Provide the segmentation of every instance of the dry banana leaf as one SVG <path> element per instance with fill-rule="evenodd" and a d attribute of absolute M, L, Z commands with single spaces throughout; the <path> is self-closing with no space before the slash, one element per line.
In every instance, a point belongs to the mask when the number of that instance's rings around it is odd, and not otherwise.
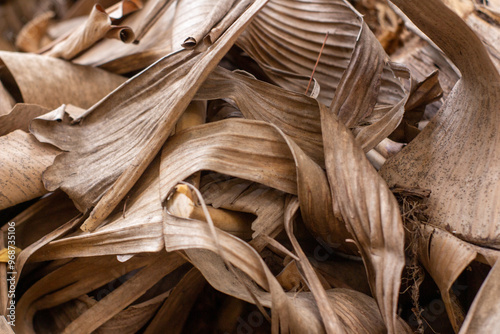
<path fill-rule="evenodd" d="M 92 332 L 111 319 L 157 283 L 164 277 L 184 263 L 186 261 L 175 253 L 165 254 L 164 253 L 157 256 L 157 258 L 139 271 L 117 288 L 91 307 L 68 325 L 62 333 L 87 333 Z"/>
<path fill-rule="evenodd" d="M 183 0 L 178 1 L 166 0 L 152 0 L 147 2 L 142 10 L 125 19 L 122 23 L 137 32 L 136 45 L 119 43 L 109 40 L 104 40 L 75 59 L 76 63 L 99 66 L 117 73 L 125 73 L 145 68 L 165 55 L 180 50 L 184 42 L 189 48 L 197 44 L 224 15 L 233 17 L 225 20 L 224 31 L 236 20 L 236 16 L 225 15 L 231 8 L 233 1 L 204 0 L 195 2 Z M 248 5 L 254 1 L 243 1 Z M 244 10 L 240 10 L 237 14 L 242 14 Z M 216 41 L 212 38 L 211 43 Z M 157 36 L 162 36 L 161 40 Z"/>
<path fill-rule="evenodd" d="M 305 1 L 292 1 L 274 0 L 269 3 L 240 38 L 237 44 L 254 59 L 266 66 L 262 67 L 268 76 L 279 85 L 292 91 L 301 92 L 306 91 L 306 84 L 287 79 L 274 70 L 280 70 L 299 74 L 309 77 L 315 68 L 314 76 L 318 81 L 321 88 L 319 100 L 329 106 L 337 87 L 341 82 L 345 72 L 356 70 L 355 52 L 363 50 L 362 55 L 374 54 L 376 58 L 369 60 L 381 63 L 384 69 L 382 74 L 380 68 L 374 71 L 374 78 L 379 82 L 381 89 L 378 101 L 383 104 L 393 104 L 401 99 L 404 94 L 400 84 L 387 64 L 383 65 L 386 61 L 387 56 L 363 21 L 362 17 L 347 1 L 339 0 L 327 2 L 311 0 Z M 319 52 L 325 39 L 325 46 L 318 63 L 315 67 Z"/>
<path fill-rule="evenodd" d="M 157 252 L 164 248 L 162 232 L 162 210 L 159 195 L 159 158 L 153 162 L 121 205 L 110 216 L 97 231 L 91 234 L 79 231 L 49 243 L 33 255 L 33 261 L 44 261 L 65 258 L 94 256 L 114 254 L 118 255 Z"/>
<path fill-rule="evenodd" d="M 196 51 L 182 52 L 166 57 L 122 86 L 112 94 L 89 110 L 81 125 L 77 127 L 67 123 L 60 123 L 53 129 L 48 128 L 51 134 L 44 134 L 43 128 L 32 124 L 32 132 L 41 137 L 54 137 L 48 142 L 71 151 L 63 154 L 45 174 L 45 184 L 49 190 L 60 187 L 68 193 L 81 211 L 86 210 L 97 204 L 82 228 L 86 230 L 93 230 L 106 218 L 132 187 L 161 148 L 179 118 L 188 105 L 200 85 L 229 49 L 234 41 L 254 16 L 267 1 L 263 0 L 254 3 L 228 30 L 223 36 L 204 52 L 196 54 Z M 71 132 L 72 138 L 67 144 L 57 139 L 65 132 Z M 101 140 L 96 140 L 94 130 L 100 127 Z M 79 171 L 70 178 L 65 173 L 70 170 Z M 105 117 L 109 124 L 103 130 L 101 121 Z M 90 174 L 95 181 L 89 186 L 87 181 Z M 129 133 L 127 140 L 123 139 L 121 133 Z M 106 146 L 106 150 L 96 151 L 95 148 Z M 94 179 L 97 174 L 101 175 L 99 180 Z M 81 142 L 88 142 L 84 147 Z"/>
<path fill-rule="evenodd" d="M 337 118 L 334 111 L 330 111 L 322 107 L 321 112 L 324 141 L 326 170 L 332 193 L 332 200 L 338 203 L 339 210 L 346 225 L 362 255 L 367 271 L 372 292 L 376 299 L 381 313 L 389 333 L 394 333 L 396 328 L 396 314 L 401 274 L 404 264 L 404 235 L 402 222 L 397 202 L 386 184 L 371 165 L 349 131 Z M 336 103 L 335 99 L 332 105 Z"/>
<path fill-rule="evenodd" d="M 106 334 L 113 333 L 135 333 L 147 322 L 156 311 L 168 293 L 162 294 L 151 300 L 135 305 L 131 305 L 109 320 L 97 329 L 94 333 Z M 37 333 L 61 333 L 68 324 L 98 302 L 87 295 L 84 295 L 78 298 L 42 312 L 43 316 L 35 319 L 35 329 Z"/>
<path fill-rule="evenodd" d="M 253 231 L 252 238 L 250 243 L 257 251 L 261 252 L 268 243 L 267 237 L 275 238 L 283 229 L 285 193 L 261 184 L 237 178 L 231 178 L 225 175 L 215 174 L 211 173 L 202 178 L 202 185 L 200 189 L 202 193 L 206 203 L 216 208 L 221 208 L 253 214 L 257 216 L 253 222 L 251 227 Z"/>
<path fill-rule="evenodd" d="M 168 328 L 169 333 L 176 334 L 181 332 L 189 314 L 189 312 L 195 302 L 199 294 L 207 282 L 196 268 L 193 268 L 185 275 L 172 291 L 144 332 L 146 334 L 152 334 L 160 332 L 166 328 Z"/>
<path fill-rule="evenodd" d="M 29 131 L 29 124 L 31 120 L 37 117 L 46 114 L 51 110 L 35 104 L 29 104 L 17 103 L 12 109 L 9 113 L 0 116 L 0 136 L 5 135 L 13 131 L 18 129 L 27 132 Z"/>
<path fill-rule="evenodd" d="M 500 124 L 498 114 L 500 107 L 500 77 L 481 42 L 465 23 L 443 4 L 439 2 L 439 11 L 426 0 L 418 5 L 394 1 L 412 20 L 437 43 L 461 71 L 462 76 L 439 112 L 422 132 L 404 149 L 385 164 L 381 171 L 382 175 L 390 185 L 398 184 L 408 187 L 418 187 L 432 190 L 428 201 L 430 218 L 435 225 L 451 232 L 462 239 L 476 244 L 499 248 L 500 208 L 498 204 L 500 196 L 500 135 L 497 129 Z M 450 37 L 447 31 L 453 31 L 453 38 Z M 441 27 L 442 22 L 446 22 L 446 28 Z"/>
<path fill-rule="evenodd" d="M 42 174 L 46 168 L 52 164 L 54 159 L 61 151 L 49 145 L 39 143 L 33 136 L 20 130 L 17 130 L 5 136 L 0 137 L 0 147 L 3 153 L 0 158 L 0 181 L 2 185 L 0 196 L 0 210 L 22 202 L 41 196 L 47 192 L 42 183 Z"/>
<path fill-rule="evenodd" d="M 166 274 L 174 270 L 185 262 L 181 257 L 174 253 L 169 254 L 159 253 L 148 256 L 137 256 L 123 263 L 116 260 L 114 256 L 95 257 L 75 259 L 51 272 L 38 281 L 27 290 L 17 304 L 17 316 L 16 329 L 23 333 L 34 333 L 33 326 L 33 316 L 38 310 L 48 309 L 72 300 L 92 291 L 116 279 L 122 278 L 130 272 L 136 273 L 138 269 L 143 268 L 138 273 L 144 280 L 147 272 L 151 273 L 151 282 L 144 281 L 144 286 L 140 283 L 135 275 L 124 283 L 125 284 L 136 277 L 128 286 L 132 290 L 140 291 L 145 289 L 153 280 L 162 278 L 160 272 L 162 271 Z M 138 293 L 134 299 L 130 301 L 131 297 L 124 294 L 120 297 L 115 294 L 109 299 L 116 299 L 126 304 L 136 299 L 142 294 Z M 105 322 L 104 318 L 112 313 L 104 311 L 101 316 L 95 319 L 103 324 Z M 84 275 L 87 270 L 92 270 L 93 275 Z M 95 304 L 97 310 L 104 305 Z M 154 263 L 163 263 L 163 266 L 155 266 Z M 122 310 L 113 309 L 115 314 Z M 94 310 L 85 315 L 88 316 L 94 313 Z M 103 292 L 111 292 L 105 288 Z M 90 322 L 87 326 L 94 326 Z"/>
<path fill-rule="evenodd" d="M 471 246 L 459 239 L 453 237 L 446 232 L 425 227 L 419 237 L 419 256 L 421 261 L 436 283 L 440 290 L 451 324 L 457 334 L 464 319 L 464 311 L 456 299 L 455 295 L 451 291 L 451 287 L 459 276 L 472 261 L 476 258 L 477 254 L 476 250 Z"/>
<path fill-rule="evenodd" d="M 17 102 L 36 104 L 48 108 L 56 108 L 63 104 L 71 104 L 83 108 L 88 108 L 110 92 L 127 79 L 122 77 L 99 69 L 76 65 L 60 60 L 31 54 L 7 52 L 1 51 L 0 56 L 0 78 Z M 27 67 L 34 70 L 26 71 Z"/>
<path fill-rule="evenodd" d="M 48 11 L 34 18 L 26 24 L 16 37 L 16 46 L 20 51 L 36 53 L 41 47 L 43 38 L 49 26 L 51 20 L 54 18 L 55 14 L 53 11 Z"/>
<path fill-rule="evenodd" d="M 133 31 L 129 27 L 123 26 L 114 26 L 111 19 L 102 6 L 97 4 L 93 9 L 89 16 L 88 20 L 82 25 L 69 34 L 66 38 L 52 46 L 49 51 L 44 54 L 48 56 L 59 57 L 65 59 L 72 59 L 82 51 L 87 49 L 102 38 L 106 37 L 118 39 L 125 43 L 131 43 L 135 38 Z"/>
<path fill-rule="evenodd" d="M 297 198 L 290 200 L 287 204 L 285 216 L 285 229 L 292 244 L 295 252 L 299 258 L 298 263 L 305 277 L 305 280 L 315 299 L 324 325 L 327 333 L 336 333 L 343 332 L 339 324 L 340 320 L 334 310 L 328 299 L 326 292 L 317 275 L 295 237 L 293 229 L 292 221 L 299 207 L 299 202 Z"/>
<path fill-rule="evenodd" d="M 2 333 L 9 334 L 14 334 L 14 332 L 12 328 L 7 321 L 7 320 L 4 315 L 0 316 L 0 331 L 1 329 Z"/>
<path fill-rule="evenodd" d="M 5 88 L 1 81 L 0 82 L 0 116 L 2 116 L 8 114 L 9 112 L 15 104 L 15 101 L 8 91 Z"/>

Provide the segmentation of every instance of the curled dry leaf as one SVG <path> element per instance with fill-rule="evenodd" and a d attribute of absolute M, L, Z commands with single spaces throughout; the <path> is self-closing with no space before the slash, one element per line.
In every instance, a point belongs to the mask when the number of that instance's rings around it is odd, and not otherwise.
<path fill-rule="evenodd" d="M 57 133 L 72 132 L 72 138 L 66 143 L 51 135 L 44 135 L 42 128 L 33 126 L 33 133 L 46 137 L 53 137 L 48 141 L 71 152 L 64 154 L 46 173 L 46 186 L 50 189 L 61 187 L 70 195 L 79 209 L 83 211 L 96 206 L 83 226 L 83 230 L 93 230 L 105 219 L 125 196 L 155 157 L 198 88 L 252 18 L 267 1 L 263 0 L 254 3 L 228 30 L 226 34 L 204 52 L 200 53 L 193 51 L 180 52 L 164 58 L 153 66 L 129 81 L 88 111 L 83 125 L 76 128 L 69 123 L 57 127 Z M 82 139 L 86 137 L 94 137 L 94 127 L 101 128 L 102 138 L 99 142 L 94 138 L 88 141 L 88 145 L 81 147 Z M 136 140 L 115 140 L 121 137 L 120 131 L 137 134 Z M 101 178 L 89 187 L 86 176 L 101 174 Z M 67 164 L 78 171 L 71 180 L 68 175 L 61 176 L 69 170 Z M 164 85 L 168 82 L 168 89 L 178 88 L 171 94 L 164 96 Z M 103 130 L 101 120 L 104 114 L 110 124 Z M 96 151 L 95 147 L 107 146 L 106 151 Z M 81 162 L 87 158 L 94 163 Z M 138 117 L 138 109 L 142 112 L 142 116 Z M 146 132 L 138 131 L 147 128 Z M 131 114 L 135 115 L 131 121 Z"/>
<path fill-rule="evenodd" d="M 304 92 L 306 87 L 303 83 L 290 80 L 276 73 L 274 69 L 310 76 L 317 60 L 319 51 L 325 39 L 325 34 L 329 32 L 325 45 L 314 75 L 321 87 L 319 99 L 322 103 L 329 105 L 346 71 L 360 70 L 359 63 L 354 58 L 354 53 L 360 48 L 376 55 L 376 58 L 370 58 L 370 62 L 374 61 L 382 64 L 383 69 L 373 69 L 381 88 L 378 102 L 384 104 L 393 104 L 401 99 L 404 93 L 388 64 L 384 64 L 387 56 L 363 20 L 361 15 L 346 1 L 338 0 L 326 2 L 313 0 L 303 1 L 272 0 L 263 10 L 237 42 L 252 58 L 265 65 L 263 68 L 267 75 L 280 86 L 296 92 Z"/>
<path fill-rule="evenodd" d="M 51 11 L 48 11 L 34 18 L 26 24 L 16 37 L 16 46 L 19 50 L 27 52 L 31 52 L 35 53 L 41 48 L 42 40 L 49 26 L 50 20 L 54 18 L 55 13 Z"/>
<path fill-rule="evenodd" d="M 102 6 L 96 3 L 86 22 L 72 32 L 65 38 L 51 47 L 49 51 L 44 54 L 48 56 L 59 57 L 65 59 L 72 59 L 81 52 L 85 50 L 104 37 L 119 39 L 123 42 L 128 43 L 133 41 L 135 37 L 133 32 L 129 27 L 123 26 L 113 26 L 111 19 Z"/>
<path fill-rule="evenodd" d="M 321 112 L 324 141 L 326 170 L 332 193 L 332 199 L 337 203 L 348 230 L 353 236 L 365 263 L 372 292 L 376 299 L 389 333 L 394 333 L 396 329 L 396 314 L 401 274 L 404 264 L 404 235 L 401 217 L 397 202 L 386 184 L 371 165 L 364 155 L 360 147 L 356 145 L 351 133 L 336 117 L 334 113 L 323 107 Z M 336 140 L 331 140 L 327 134 L 335 134 Z"/>
<path fill-rule="evenodd" d="M 497 129 L 500 124 L 500 76 L 479 39 L 462 20 L 448 9 L 445 5 L 439 2 L 440 10 L 436 10 L 427 0 L 419 5 L 394 1 L 424 32 L 438 44 L 461 71 L 462 77 L 456 85 L 438 114 L 434 117 L 426 128 L 404 149 L 386 163 L 380 172 L 390 185 L 397 184 L 428 189 L 432 191 L 428 202 L 430 218 L 434 224 L 444 229 L 451 231 L 464 240 L 477 244 L 498 248 L 500 243 L 498 239 L 500 226 L 500 207 L 498 203 L 500 196 L 500 135 Z M 449 38 L 447 31 L 453 31 L 453 38 Z M 441 27 L 440 22 L 446 22 L 446 28 Z"/>
<path fill-rule="evenodd" d="M 0 181 L 2 185 L 0 196 L 0 210 L 22 202 L 41 196 L 47 192 L 42 183 L 42 174 L 46 168 L 52 164 L 54 159 L 61 151 L 49 145 L 41 144 L 31 135 L 19 130 L 17 130 L 7 135 L 0 137 L 0 147 L 3 153 L 0 159 Z"/>
<path fill-rule="evenodd" d="M 239 1 L 240 5 L 236 6 L 230 11 L 233 0 L 228 1 L 206 0 L 193 2 L 193 1 L 152 0 L 147 2 L 143 9 L 133 14 L 121 23 L 129 27 L 137 33 L 135 44 L 124 44 L 109 40 L 102 41 L 78 57 L 74 61 L 81 64 L 100 66 L 113 72 L 120 73 L 126 73 L 138 70 L 150 65 L 167 54 L 182 50 L 182 44 L 187 41 L 191 48 L 198 43 L 213 27 L 217 32 L 210 40 L 209 45 L 213 44 L 222 33 L 243 14 L 244 10 L 254 1 L 249 0 Z M 196 43 L 191 42 L 196 39 Z"/>
<path fill-rule="evenodd" d="M 498 112 L 500 105 L 500 78 L 489 56 L 496 55 L 495 34 L 481 36 L 489 54 L 462 21 L 440 2 L 423 0 L 419 3 L 394 0 L 457 66 L 458 70 L 432 46 L 416 41 L 413 53 L 401 53 L 414 73 L 390 61 L 358 12 L 345 0 L 198 0 L 149 0 L 143 6 L 139 0 L 102 2 L 108 9 L 93 7 L 94 1 L 79 0 L 68 12 L 62 9 L 67 0 L 57 0 L 55 22 L 42 37 L 49 15 L 36 17 L 18 37 L 18 44 L 35 52 L 46 37 L 56 40 L 45 49 L 72 62 L 43 56 L 0 52 L 0 142 L 10 149 L 1 161 L 10 163 L 0 180 L 12 185 L 1 192 L 8 201 L 0 203 L 1 219 L 15 222 L 16 236 L 16 331 L 23 333 L 131 333 L 182 332 L 190 329 L 189 320 L 202 325 L 214 313 L 213 330 L 240 332 L 247 319 L 253 331 L 263 330 L 249 322 L 258 316 L 266 330 L 276 333 L 411 333 L 400 317 L 419 311 L 419 303 L 409 307 L 406 297 L 398 304 L 402 270 L 405 262 L 402 218 L 393 193 L 427 194 L 421 187 L 433 190 L 427 201 L 431 220 L 414 221 L 411 265 L 416 267 L 418 258 L 439 288 L 452 330 L 466 332 L 493 331 L 498 320 L 498 191 L 499 187 Z M 47 12 L 51 0 L 22 2 L 7 0 L 0 5 L 2 39 L 20 30 L 23 21 Z M 498 14 L 491 2 L 473 6 L 470 1 L 446 1 L 474 27 L 474 17 L 494 23 Z M 8 316 L 9 296 L 8 263 L 0 262 L 0 312 Z M 437 117 L 417 136 L 419 130 L 439 106 L 440 89 L 435 67 L 444 71 L 444 96 L 448 99 Z M 137 32 L 134 45 L 108 39 L 105 35 L 122 32 L 122 24 Z M 7 258 L 12 224 L 4 224 L 0 230 L 0 252 Z M 453 283 L 465 281 L 474 285 L 475 297 L 455 294 Z M 427 216 L 419 209 L 403 215 L 405 222 Z M 12 205 L 47 193 L 38 200 L 19 206 Z M 422 300 L 438 297 L 421 288 Z M 127 74 L 122 77 L 87 65 Z M 420 283 L 414 276 L 413 301 Z M 485 270 L 471 276 L 464 268 Z M 18 155 L 29 156 L 29 162 L 16 160 Z M 39 141 L 22 131 L 29 128 Z M 391 15 L 391 29 L 399 25 Z M 380 176 L 370 163 L 383 170 Z M 64 21 L 78 14 L 90 15 Z M 386 182 L 401 186 L 389 189 Z"/>

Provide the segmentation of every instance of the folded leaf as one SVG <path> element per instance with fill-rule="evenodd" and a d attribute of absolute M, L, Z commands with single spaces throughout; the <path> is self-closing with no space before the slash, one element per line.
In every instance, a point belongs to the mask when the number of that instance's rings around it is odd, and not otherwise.
<path fill-rule="evenodd" d="M 496 248 L 500 248 L 500 208 L 498 204 L 500 196 L 500 134 L 497 130 L 500 125 L 500 77 L 488 54 L 478 38 L 460 18 L 440 2 L 436 2 L 440 9 L 426 0 L 420 2 L 418 6 L 414 3 L 394 1 L 412 20 L 437 43 L 461 71 L 462 77 L 456 85 L 439 112 L 419 135 L 402 151 L 387 162 L 381 170 L 381 174 L 390 185 L 398 184 L 410 187 L 418 187 L 432 190 L 428 202 L 430 220 L 438 227 L 455 233 L 459 238 L 477 244 Z M 448 38 L 453 31 L 453 39 Z M 440 25 L 445 22 L 444 28 Z"/>
<path fill-rule="evenodd" d="M 362 150 L 356 143 L 351 133 L 336 117 L 332 112 L 321 107 L 325 154 L 326 170 L 332 193 L 332 199 L 337 203 L 348 230 L 352 235 L 363 258 L 369 279 L 371 290 L 376 300 L 389 333 L 396 333 L 396 319 L 397 303 L 402 270 L 404 266 L 404 234 L 402 222 L 397 202 L 383 179 L 378 176 L 376 171 L 365 157 Z"/>
<path fill-rule="evenodd" d="M 353 67 L 356 61 L 351 61 L 357 48 L 361 48 L 367 54 L 373 52 L 368 48 L 374 48 L 377 59 L 370 59 L 384 64 L 387 56 L 363 20 L 362 16 L 346 1 L 340 0 L 326 2 L 313 0 L 297 1 L 272 0 L 263 10 L 236 43 L 247 53 L 261 64 L 267 65 L 262 67 L 268 76 L 280 86 L 296 92 L 304 92 L 306 88 L 303 82 L 287 79 L 272 69 L 300 74 L 309 77 L 312 73 L 327 32 L 329 33 L 326 43 L 314 75 L 321 87 L 319 101 L 329 106 L 336 90 L 349 66 Z M 401 86 L 388 65 L 383 65 L 384 73 L 379 68 L 373 71 L 378 73 L 381 89 L 381 93 L 378 98 L 378 102 L 382 104 L 393 104 L 401 99 L 403 92 Z"/>
<path fill-rule="evenodd" d="M 129 43 L 133 41 L 135 37 L 132 30 L 128 27 L 121 27 L 113 26 L 111 19 L 102 6 L 96 4 L 89 16 L 88 20 L 82 25 L 69 34 L 66 38 L 53 46 L 45 55 L 55 57 L 59 57 L 65 59 L 71 59 L 84 50 L 88 48 L 98 41 L 106 36 L 114 36 L 109 33 L 115 31 L 118 35 L 117 39 L 121 39 L 124 43 Z"/>

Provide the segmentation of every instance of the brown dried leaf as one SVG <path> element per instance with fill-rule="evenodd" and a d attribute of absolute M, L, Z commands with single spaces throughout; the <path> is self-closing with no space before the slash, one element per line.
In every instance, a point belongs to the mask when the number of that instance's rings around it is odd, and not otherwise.
<path fill-rule="evenodd" d="M 170 254 L 160 253 L 154 261 L 150 263 L 143 268 L 119 287 L 114 290 L 101 300 L 90 308 L 76 319 L 64 329 L 63 333 L 87 333 L 92 332 L 97 329 L 118 314 L 135 300 L 142 295 L 164 277 L 184 263 L 184 259 L 175 253 L 168 253 Z"/>
<path fill-rule="evenodd" d="M 55 14 L 53 11 L 49 11 L 39 15 L 26 24 L 16 37 L 16 48 L 20 50 L 20 51 L 36 53 L 40 49 L 43 38 L 49 26 L 51 20 L 54 18 Z"/>
<path fill-rule="evenodd" d="M 131 43 L 135 38 L 133 31 L 129 27 L 123 26 L 113 26 L 111 18 L 109 16 L 101 5 L 97 4 L 94 7 L 87 21 L 72 32 L 68 36 L 51 47 L 49 51 L 44 54 L 48 56 L 59 57 L 65 59 L 71 59 L 94 44 L 101 39 L 105 37 L 118 39 L 125 43 Z"/>
<path fill-rule="evenodd" d="M 167 264 L 163 270 L 176 269 L 172 267 L 180 266 L 185 261 L 176 254 L 154 254 L 145 256 L 137 256 L 123 263 L 116 260 L 116 256 L 110 256 L 83 258 L 75 259 L 59 267 L 41 278 L 27 290 L 17 304 L 16 311 L 17 318 L 16 325 L 16 329 L 23 333 L 34 333 L 33 326 L 33 316 L 39 310 L 51 308 L 79 297 L 96 289 L 130 272 L 140 268 L 147 267 L 151 268 L 151 264 L 166 258 L 171 260 L 171 266 Z M 141 285 L 139 283 L 136 288 L 140 289 Z M 90 271 L 93 275 L 86 275 Z"/>
<path fill-rule="evenodd" d="M 500 247 L 499 233 L 500 229 L 500 208 L 498 204 L 500 196 L 500 134 L 497 130 L 500 125 L 498 114 L 500 107 L 500 76 L 489 58 L 488 54 L 478 38 L 463 21 L 439 1 L 439 10 L 427 0 L 419 5 L 394 1 L 425 32 L 439 45 L 462 72 L 462 76 L 439 112 L 419 135 L 402 151 L 387 162 L 381 170 L 381 174 L 390 185 L 398 184 L 410 187 L 418 187 L 432 190 L 428 201 L 430 218 L 436 226 L 453 232 L 462 239 L 477 244 L 496 248 Z M 445 31 L 454 31 L 452 40 Z M 440 26 L 446 21 L 446 29 Z"/>
<path fill-rule="evenodd" d="M 0 116 L 0 136 L 3 136 L 9 133 L 18 129 L 27 132 L 29 131 L 29 124 L 31 120 L 35 118 L 45 114 L 51 110 L 35 104 L 29 104 L 17 103 L 9 113 Z"/>
<path fill-rule="evenodd" d="M 18 92 L 14 97 L 17 102 L 36 104 L 48 108 L 56 108 L 63 104 L 71 104 L 83 108 L 87 108 L 98 101 L 126 80 L 125 78 L 99 69 L 71 64 L 65 61 L 48 57 L 22 53 L 6 52 L 1 51 L 0 56 L 0 67 L 1 71 L 0 78 L 10 91 Z M 33 69 L 27 72 L 26 68 Z"/>
<path fill-rule="evenodd" d="M 202 290 L 206 283 L 206 281 L 199 271 L 195 268 L 193 268 L 185 275 L 172 291 L 144 332 L 144 334 L 153 334 L 161 332 L 168 328 L 169 333 L 174 334 L 181 333 L 186 320 L 193 305 L 196 301 L 197 296 Z"/>
<path fill-rule="evenodd" d="M 54 159 L 60 152 L 59 150 L 47 145 L 39 143 L 33 136 L 20 130 L 17 130 L 5 136 L 0 137 L 0 148 L 3 153 L 0 158 L 0 183 L 3 185 L 0 193 L 0 210 L 22 202 L 41 196 L 47 192 L 42 183 L 42 174 L 46 168 L 52 164 Z"/>
<path fill-rule="evenodd" d="M 348 230 L 353 236 L 365 263 L 372 292 L 376 299 L 381 313 L 389 333 L 394 333 L 396 329 L 396 314 L 401 274 L 404 264 L 404 235 L 402 222 L 397 202 L 384 181 L 378 176 L 376 171 L 371 165 L 349 131 L 336 117 L 332 112 L 322 106 L 321 111 L 324 139 L 326 170 L 332 193 L 332 199 L 337 203 Z"/>
<path fill-rule="evenodd" d="M 164 248 L 162 232 L 162 210 L 159 198 L 159 159 L 157 159 L 150 166 L 128 195 L 124 202 L 104 221 L 103 226 L 91 234 L 80 231 L 51 242 L 33 255 L 32 261 L 43 261 L 66 258 L 107 255 L 114 254 L 119 255 L 149 252 L 157 252 Z"/>
<path fill-rule="evenodd" d="M 319 83 L 321 88 L 319 100 L 329 106 L 347 68 L 356 69 L 355 62 L 351 61 L 358 47 L 371 54 L 366 48 L 372 48 L 377 59 L 372 58 L 369 60 L 384 63 L 387 56 L 363 21 L 362 17 L 347 1 L 339 0 L 326 2 L 313 0 L 303 1 L 295 1 L 273 0 L 264 9 L 238 41 L 238 45 L 244 49 L 252 58 L 265 65 L 263 69 L 269 77 L 279 85 L 295 92 L 304 92 L 306 87 L 303 83 L 295 80 L 290 80 L 277 73 L 273 69 L 295 73 L 310 77 L 318 57 L 318 53 L 325 39 L 325 34 L 329 31 L 329 36 L 314 75 Z M 384 104 L 393 104 L 401 99 L 404 94 L 400 84 L 394 76 L 390 67 L 386 65 L 381 76 L 380 68 L 374 72 L 378 73 L 381 87 L 381 93 L 378 97 L 378 102 Z M 377 90 L 376 86 L 371 88 Z"/>
<path fill-rule="evenodd" d="M 95 205 L 100 200 L 83 226 L 84 230 L 93 230 L 105 219 L 125 196 L 154 158 L 199 87 L 252 18 L 267 1 L 259 0 L 252 5 L 228 30 L 220 39 L 204 52 L 196 54 L 196 51 L 179 52 L 161 60 L 128 82 L 88 111 L 84 118 L 84 124 L 76 128 L 67 123 L 50 130 L 51 135 L 45 135 L 40 123 L 32 122 L 32 131 L 39 136 L 52 137 L 51 143 L 71 151 L 62 155 L 46 173 L 46 185 L 50 190 L 61 186 L 74 200 L 80 210 L 86 210 Z M 65 143 L 54 137 L 65 132 L 73 134 L 71 140 Z M 100 141 L 94 139 L 96 128 L 102 135 Z M 120 131 L 135 135 L 124 140 Z M 106 117 L 108 125 L 102 130 L 102 117 Z M 95 180 L 92 185 L 88 185 L 88 176 Z M 79 170 L 71 175 L 66 175 L 68 170 Z M 106 149 L 97 151 L 95 147 L 106 147 Z M 164 94 L 167 81 L 168 95 Z M 145 132 L 139 131 L 146 128 Z M 97 180 L 96 175 L 101 175 Z"/>

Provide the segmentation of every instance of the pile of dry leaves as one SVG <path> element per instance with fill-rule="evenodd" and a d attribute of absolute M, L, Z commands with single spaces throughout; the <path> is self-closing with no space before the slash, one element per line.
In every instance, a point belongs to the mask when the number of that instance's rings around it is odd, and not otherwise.
<path fill-rule="evenodd" d="M 31 333 L 380 333 L 494 333 L 500 320 L 500 105 L 500 1 L 452 0 L 356 0 L 0 0 L 0 234 L 0 307 L 2 332 Z"/>

